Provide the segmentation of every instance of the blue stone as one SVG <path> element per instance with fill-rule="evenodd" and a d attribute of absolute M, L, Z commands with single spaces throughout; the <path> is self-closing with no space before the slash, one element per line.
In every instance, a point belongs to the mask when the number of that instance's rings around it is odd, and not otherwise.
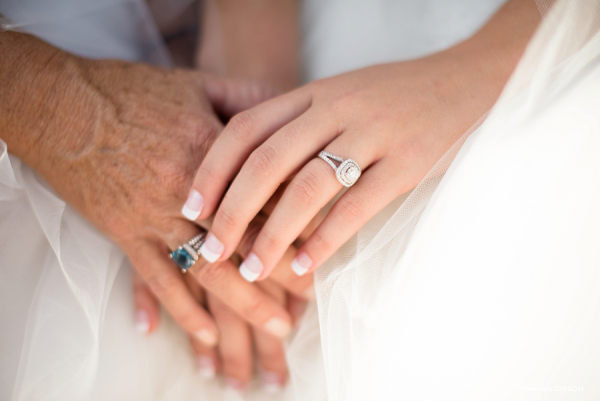
<path fill-rule="evenodd" d="M 195 262 L 193 258 L 186 250 L 182 248 L 178 248 L 173 252 L 171 253 L 171 257 L 176 264 L 181 268 L 185 270 L 189 269 Z"/>

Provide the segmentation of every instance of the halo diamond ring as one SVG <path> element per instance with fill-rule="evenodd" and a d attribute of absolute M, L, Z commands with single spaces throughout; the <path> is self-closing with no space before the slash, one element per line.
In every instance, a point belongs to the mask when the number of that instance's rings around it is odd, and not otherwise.
<path fill-rule="evenodd" d="M 318 156 L 320 158 L 329 164 L 336 172 L 336 177 L 340 183 L 346 187 L 350 187 L 355 184 L 361 175 L 361 170 L 358 164 L 354 160 L 350 159 L 345 160 L 342 158 L 325 151 L 321 151 Z M 334 161 L 341 163 L 337 167 Z"/>

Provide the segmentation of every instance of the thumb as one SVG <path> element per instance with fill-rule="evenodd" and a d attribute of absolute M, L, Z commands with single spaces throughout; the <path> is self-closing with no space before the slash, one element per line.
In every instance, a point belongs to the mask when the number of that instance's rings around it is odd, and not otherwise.
<path fill-rule="evenodd" d="M 205 91 L 208 98 L 216 112 L 224 117 L 229 118 L 240 112 L 253 107 L 258 104 L 278 95 L 278 91 L 266 82 L 234 79 L 227 79 L 215 77 L 207 77 L 205 83 Z"/>

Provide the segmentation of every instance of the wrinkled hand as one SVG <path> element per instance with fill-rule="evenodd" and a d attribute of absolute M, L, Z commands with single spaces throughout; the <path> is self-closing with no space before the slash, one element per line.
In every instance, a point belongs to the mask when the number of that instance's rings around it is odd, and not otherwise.
<path fill-rule="evenodd" d="M 180 210 L 199 164 L 222 127 L 213 110 L 213 104 L 222 114 L 230 114 L 257 102 L 262 96 L 260 91 L 236 88 L 232 84 L 210 78 L 199 72 L 161 69 L 145 65 L 116 61 L 95 61 L 79 59 L 58 51 L 48 66 L 57 70 L 56 79 L 51 91 L 39 93 L 37 116 L 25 116 L 24 132 L 40 132 L 26 159 L 64 199 L 116 242 L 127 254 L 134 266 L 173 317 L 185 330 L 210 346 L 214 346 L 218 338 L 216 325 L 209 315 L 189 292 L 179 271 L 168 257 L 169 252 L 199 232 L 198 227 L 181 217 Z M 212 291 L 250 323 L 264 330 L 276 328 L 278 336 L 286 335 L 292 320 L 286 310 L 261 289 L 238 278 L 237 267 L 227 261 L 217 265 L 205 266 L 199 262 L 192 273 L 208 291 Z M 31 127 L 32 121 L 44 128 Z"/>

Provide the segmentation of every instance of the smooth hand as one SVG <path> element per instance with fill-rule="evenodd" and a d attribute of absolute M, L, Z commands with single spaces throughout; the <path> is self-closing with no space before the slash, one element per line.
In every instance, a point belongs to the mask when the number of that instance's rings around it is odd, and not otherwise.
<path fill-rule="evenodd" d="M 477 35 L 451 49 L 419 60 L 376 66 L 312 83 L 295 91 L 269 101 L 234 117 L 217 140 L 200 167 L 195 179 L 191 198 L 202 202 L 187 202 L 197 213 L 189 217 L 203 219 L 216 211 L 214 223 L 202 253 L 209 261 L 226 260 L 235 249 L 247 225 L 285 180 L 292 179 L 256 240 L 252 250 L 239 269 L 248 281 L 261 280 L 269 275 L 288 247 L 314 216 L 344 188 L 331 165 L 317 156 L 322 149 L 340 158 L 354 160 L 362 170 L 362 177 L 339 198 L 323 221 L 298 251 L 291 265 L 299 276 L 312 271 L 324 262 L 368 220 L 395 198 L 415 187 L 438 160 L 493 105 L 516 63 L 540 17 L 534 2 L 511 0 Z M 339 163 L 332 161 L 335 169 Z"/>

